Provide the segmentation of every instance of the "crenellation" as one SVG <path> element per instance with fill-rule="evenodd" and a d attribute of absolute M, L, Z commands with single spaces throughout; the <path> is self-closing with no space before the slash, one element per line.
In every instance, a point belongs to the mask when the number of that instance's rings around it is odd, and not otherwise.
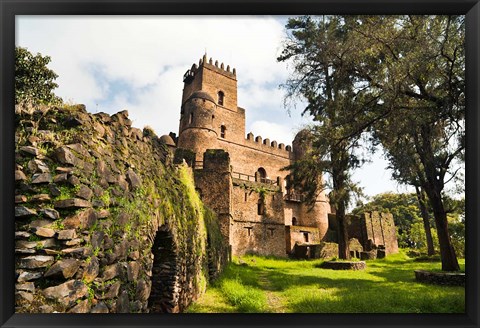
<path fill-rule="evenodd" d="M 196 179 L 196 186 L 204 202 L 217 213 L 223 236 L 229 240 L 232 255 L 240 255 L 252 252 L 263 255 L 288 256 L 298 256 L 299 250 L 312 252 L 309 256 L 314 257 L 325 253 L 312 251 L 320 247 L 320 242 L 330 241 L 328 217 L 332 210 L 325 192 L 320 193 L 312 206 L 306 204 L 300 191 L 293 189 L 289 172 L 284 169 L 302 158 L 311 145 L 307 130 L 299 131 L 290 146 L 252 133 L 245 134 L 246 111 L 237 105 L 237 88 L 236 69 L 212 59 L 208 61 L 205 55 L 196 71 L 191 67 L 195 75 L 185 80 L 184 93 L 185 104 L 181 121 L 177 150 L 184 148 L 190 150 L 195 158 L 194 168 Z M 229 164 L 219 158 L 229 158 Z"/>

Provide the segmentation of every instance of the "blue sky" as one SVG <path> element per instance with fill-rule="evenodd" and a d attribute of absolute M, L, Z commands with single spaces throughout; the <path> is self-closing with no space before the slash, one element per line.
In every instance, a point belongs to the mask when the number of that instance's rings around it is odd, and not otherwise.
<path fill-rule="evenodd" d="M 236 68 L 238 81 L 238 105 L 246 109 L 247 122 L 246 131 L 290 145 L 295 133 L 310 120 L 300 116 L 305 104 L 297 103 L 295 108 L 284 108 L 284 91 L 278 87 L 288 78 L 289 68 L 285 63 L 277 63 L 276 58 L 280 53 L 285 35 L 286 17 L 258 16 L 85 16 L 16 16 L 16 45 L 28 48 L 32 52 L 50 56 L 52 61 L 49 65 L 59 76 L 57 94 L 68 102 L 85 104 L 88 111 L 93 113 L 103 111 L 111 114 L 127 109 L 135 127 L 142 128 L 148 124 L 159 135 L 178 131 L 183 74 L 207 52 L 207 56 Z M 372 162 L 356 172 L 353 177 L 364 189 L 366 194 L 371 196 L 385 191 L 402 192 L 406 190 L 390 179 L 390 172 L 385 169 L 386 163 L 380 152 L 371 158 Z"/>

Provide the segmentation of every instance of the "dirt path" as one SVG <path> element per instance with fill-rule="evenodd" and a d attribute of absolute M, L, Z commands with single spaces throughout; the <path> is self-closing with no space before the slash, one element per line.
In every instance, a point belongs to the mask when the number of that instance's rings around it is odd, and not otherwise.
<path fill-rule="evenodd" d="M 279 293 L 274 291 L 270 281 L 267 276 L 267 273 L 263 272 L 258 276 L 258 281 L 263 290 L 264 290 L 267 297 L 268 307 L 269 305 L 269 311 L 273 313 L 287 313 L 286 309 L 282 303 L 282 298 Z"/>

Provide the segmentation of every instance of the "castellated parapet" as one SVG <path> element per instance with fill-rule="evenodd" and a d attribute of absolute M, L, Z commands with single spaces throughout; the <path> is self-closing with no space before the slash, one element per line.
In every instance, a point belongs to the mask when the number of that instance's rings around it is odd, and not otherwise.
<path fill-rule="evenodd" d="M 286 256 L 292 252 L 294 245 L 286 242 L 290 230 L 305 245 L 318 244 L 324 237 L 328 228 L 328 214 L 331 208 L 324 193 L 320 194 L 312 209 L 303 202 L 302 195 L 286 184 L 289 172 L 283 170 L 302 154 L 309 145 L 303 145 L 299 137 L 293 147 L 280 143 L 265 136 L 255 136 L 251 133 L 245 134 L 245 110 L 237 105 L 237 70 L 204 55 L 197 64 L 193 64 L 183 77 L 184 85 L 181 106 L 181 114 L 177 147 L 179 154 L 186 154 L 181 148 L 194 152 L 195 182 L 204 202 L 216 212 L 224 235 L 229 241 L 233 255 L 239 255 L 251 252 L 266 255 Z M 221 160 L 222 156 L 228 156 L 228 164 Z M 286 229 L 293 225 L 296 229 Z"/>
<path fill-rule="evenodd" d="M 231 254 L 238 255 L 253 253 L 264 255 L 308 257 L 336 256 L 338 249 L 332 246 L 335 224 L 329 224 L 329 217 L 334 218 L 327 196 L 322 191 L 312 205 L 307 205 L 303 194 L 292 187 L 290 174 L 286 167 L 303 158 L 312 148 L 312 139 L 308 128 L 298 132 L 290 146 L 270 139 L 266 136 L 254 136 L 252 132 L 245 134 L 245 110 L 237 105 L 237 70 L 205 55 L 185 73 L 178 141 L 176 146 L 175 161 L 180 162 L 184 161 L 194 168 L 196 188 L 204 203 L 216 212 L 223 237 L 229 241 Z M 395 230 L 392 219 L 379 219 L 373 214 L 360 221 L 351 232 L 353 239 L 349 241 L 368 251 L 367 242 L 372 242 L 390 252 L 396 252 Z M 166 142 L 171 143 L 169 138 L 165 138 Z"/>

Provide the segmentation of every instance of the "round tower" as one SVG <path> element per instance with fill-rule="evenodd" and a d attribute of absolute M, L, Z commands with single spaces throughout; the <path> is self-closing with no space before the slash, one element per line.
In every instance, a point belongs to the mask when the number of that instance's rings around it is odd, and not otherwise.
<path fill-rule="evenodd" d="M 330 207 L 328 198 L 323 190 L 317 197 L 312 209 L 307 203 L 301 203 L 301 210 L 300 225 L 310 226 L 314 226 L 319 229 L 320 239 L 323 239 L 328 229 L 328 213 L 330 213 Z M 292 143 L 294 159 L 296 161 L 302 159 L 311 149 L 313 141 L 311 131 L 307 129 L 303 129 L 297 133 Z M 318 179 L 323 183 L 323 177 L 319 175 Z"/>
<path fill-rule="evenodd" d="M 216 108 L 216 104 L 213 98 L 207 93 L 201 90 L 192 93 L 187 99 L 182 106 L 178 142 L 178 147 L 181 148 L 189 149 L 196 153 L 196 161 L 203 161 L 203 153 L 208 149 L 212 149 L 216 148 L 217 132 L 214 130 L 213 125 L 214 113 Z"/>

